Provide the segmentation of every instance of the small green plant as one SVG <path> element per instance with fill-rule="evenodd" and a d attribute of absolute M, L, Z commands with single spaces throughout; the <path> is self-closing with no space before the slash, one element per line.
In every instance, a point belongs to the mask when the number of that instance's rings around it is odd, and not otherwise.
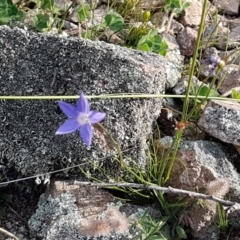
<path fill-rule="evenodd" d="M 1 0 L 0 3 L 0 24 L 9 24 L 13 21 L 15 20 L 18 21 L 22 19 L 24 15 L 23 14 L 23 13 L 16 5 L 12 3 L 12 0 Z"/>
<path fill-rule="evenodd" d="M 173 12 L 175 16 L 180 13 L 191 5 L 189 4 L 191 3 L 180 0 L 165 0 L 165 5 L 164 7 L 167 12 Z"/>
<path fill-rule="evenodd" d="M 240 92 L 235 89 L 232 89 L 232 91 L 231 95 L 233 99 L 240 99 Z"/>
<path fill-rule="evenodd" d="M 221 95 L 215 90 L 214 89 L 207 86 L 201 86 L 198 92 L 198 95 L 201 96 L 217 97 Z"/>
<path fill-rule="evenodd" d="M 102 24 L 98 25 L 86 30 L 87 31 L 83 32 L 82 37 L 87 38 L 94 40 L 96 40 L 103 31 L 108 28 L 113 31 L 112 35 L 120 31 L 124 28 L 125 24 L 124 23 L 124 19 L 118 14 L 114 12 L 110 12 L 112 13 L 109 13 L 105 16 Z M 85 5 L 80 5 L 77 11 L 80 22 L 84 22 L 89 18 L 91 14 L 91 10 L 89 4 L 83 4 Z M 108 41 L 110 40 L 111 36 L 106 40 Z"/>
<path fill-rule="evenodd" d="M 151 28 L 148 24 L 142 24 L 139 26 L 135 26 L 131 28 L 128 29 L 128 33 L 126 37 L 126 43 L 128 47 L 132 48 L 136 48 L 141 38 L 148 33 Z"/>
<path fill-rule="evenodd" d="M 40 10 L 38 14 L 36 15 L 35 20 L 35 26 L 38 31 L 46 32 L 51 30 L 56 21 L 56 20 L 61 13 L 61 9 L 55 5 L 55 4 L 54 0 L 42 0 L 38 1 L 38 6 Z"/>
<path fill-rule="evenodd" d="M 102 25 L 102 27 L 111 29 L 111 30 L 115 32 L 115 33 L 122 30 L 124 27 L 124 21 L 122 17 L 117 14 L 113 12 L 112 12 L 108 14 L 107 14 L 104 19 L 104 21 Z"/>
<path fill-rule="evenodd" d="M 63 9 L 57 6 L 56 5 L 54 0 L 37 0 L 36 3 L 37 3 L 36 8 L 38 9 L 38 13 L 35 17 L 35 26 L 38 31 L 45 32 L 49 31 L 54 27 L 58 28 L 59 32 L 62 29 L 63 25 L 63 23 L 68 13 L 70 8 L 72 7 L 75 2 L 76 1 L 72 1 L 72 3 L 65 9 Z M 61 20 L 57 19 L 61 16 Z"/>
<path fill-rule="evenodd" d="M 150 29 L 146 35 L 142 36 L 137 45 L 137 49 L 144 51 L 153 52 L 158 53 L 164 56 L 165 56 L 168 48 L 168 46 L 167 44 L 158 33 L 156 29 Z"/>
<path fill-rule="evenodd" d="M 166 237 L 170 237 L 170 231 L 167 225 L 167 223 L 168 217 L 163 217 L 155 218 L 151 217 L 148 213 L 148 210 L 145 210 L 141 217 L 138 220 L 138 224 L 140 227 L 142 231 L 139 235 L 136 236 L 132 239 L 143 239 L 141 240 L 149 239 L 149 240 L 171 239 Z"/>
<path fill-rule="evenodd" d="M 220 204 L 221 203 L 217 203 L 217 209 L 219 221 L 219 225 L 218 226 L 221 234 L 225 236 L 226 236 L 227 232 L 228 224 L 228 217 L 226 212 Z"/>
<path fill-rule="evenodd" d="M 91 11 L 90 6 L 89 4 L 81 4 L 77 9 L 77 14 L 80 21 L 81 23 L 82 21 L 82 23 L 86 21 L 87 18 L 91 15 Z"/>
<path fill-rule="evenodd" d="M 152 218 L 149 214 L 148 208 L 147 210 L 145 210 L 143 214 L 138 220 L 138 226 L 139 224 L 142 231 L 139 235 L 135 236 L 134 239 L 139 239 L 146 240 L 144 239 L 153 240 L 168 240 L 173 239 L 178 240 L 183 239 L 187 239 L 187 235 L 183 228 L 178 225 L 175 229 L 176 230 L 175 234 L 176 233 L 174 237 L 172 235 L 173 230 L 171 226 L 168 221 L 169 221 L 169 216 L 153 217 Z"/>
<path fill-rule="evenodd" d="M 35 26 L 38 31 L 46 32 L 50 30 L 51 30 L 52 23 L 52 19 L 48 14 L 40 13 L 36 15 L 35 20 Z"/>
<path fill-rule="evenodd" d="M 178 17 L 180 13 L 190 6 L 191 5 L 187 2 L 183 2 L 182 0 L 165 0 L 164 11 L 165 9 L 165 16 L 161 26 L 162 28 L 165 24 L 167 20 L 168 23 L 166 28 L 167 32 L 170 28 L 172 21 L 172 20 L 174 17 Z"/>
<path fill-rule="evenodd" d="M 40 0 L 39 3 L 40 3 L 40 7 L 44 10 L 48 10 L 52 13 L 53 13 L 59 14 L 59 8 L 56 8 L 54 2 L 54 0 Z"/>

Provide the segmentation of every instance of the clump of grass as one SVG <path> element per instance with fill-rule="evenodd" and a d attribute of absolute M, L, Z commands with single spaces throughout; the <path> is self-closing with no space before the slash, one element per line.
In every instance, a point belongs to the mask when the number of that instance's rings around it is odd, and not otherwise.
<path fill-rule="evenodd" d="M 229 226 L 228 221 L 228 216 L 226 210 L 224 210 L 224 208 L 220 205 L 222 204 L 217 203 L 218 221 L 219 219 L 218 224 L 218 225 L 220 232 L 222 236 L 222 237 L 226 237 L 227 235 L 227 230 Z"/>

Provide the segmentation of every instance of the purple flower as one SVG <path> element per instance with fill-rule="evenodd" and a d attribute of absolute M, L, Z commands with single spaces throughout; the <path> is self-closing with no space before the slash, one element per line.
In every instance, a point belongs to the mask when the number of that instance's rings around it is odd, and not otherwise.
<path fill-rule="evenodd" d="M 217 54 L 218 53 L 213 53 L 212 55 L 211 53 L 209 60 L 211 64 L 210 67 L 212 75 L 216 74 L 215 73 L 216 68 L 222 68 L 226 65 L 225 61 L 220 58 Z"/>
<path fill-rule="evenodd" d="M 211 64 L 210 67 L 212 76 L 213 75 L 215 75 L 215 71 L 218 65 L 218 64 L 221 60 L 221 58 L 216 54 L 218 53 L 213 53 L 212 55 L 211 53 L 209 60 Z"/>
<path fill-rule="evenodd" d="M 100 122 L 104 118 L 106 114 L 101 112 L 95 111 L 90 111 L 90 106 L 88 102 L 83 93 L 82 93 L 79 98 L 77 102 L 77 106 L 64 102 L 60 101 L 58 101 L 59 106 L 61 109 L 69 118 L 66 122 L 61 125 L 56 132 L 57 135 L 71 133 L 77 130 L 79 130 L 84 143 L 86 144 L 88 148 L 90 147 L 92 139 L 92 124 Z"/>
<path fill-rule="evenodd" d="M 217 65 L 221 60 L 221 58 L 216 54 L 218 53 L 214 53 L 210 55 L 209 59 L 212 64 L 216 64 Z"/>

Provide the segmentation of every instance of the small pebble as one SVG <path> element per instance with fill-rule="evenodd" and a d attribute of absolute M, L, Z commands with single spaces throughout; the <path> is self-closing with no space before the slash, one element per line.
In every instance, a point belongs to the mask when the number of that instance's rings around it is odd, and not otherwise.
<path fill-rule="evenodd" d="M 10 229 L 12 228 L 12 224 L 9 222 L 7 222 L 6 225 L 7 228 Z"/>

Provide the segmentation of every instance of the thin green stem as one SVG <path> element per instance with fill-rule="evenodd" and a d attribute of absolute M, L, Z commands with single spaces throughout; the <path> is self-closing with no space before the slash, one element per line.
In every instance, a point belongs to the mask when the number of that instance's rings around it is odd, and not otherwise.
<path fill-rule="evenodd" d="M 134 98 L 186 98 L 186 95 L 182 95 L 160 94 L 131 94 L 119 94 L 114 94 L 99 95 L 93 96 L 86 96 L 87 99 L 115 99 Z M 11 95 L 9 96 L 0 96 L 0 100 L 48 100 L 73 99 L 78 99 L 80 95 L 70 95 L 68 96 L 64 95 L 60 96 L 50 96 L 52 95 L 46 96 L 17 96 Z M 209 97 L 209 99 L 214 100 L 218 100 L 239 101 L 239 99 L 231 99 L 224 97 Z M 188 98 L 192 99 L 196 98 L 196 96 L 194 95 L 188 95 Z M 205 96 L 198 96 L 197 95 L 197 99 L 205 99 Z"/>
<path fill-rule="evenodd" d="M 217 79 L 217 77 L 219 73 L 219 69 L 218 69 L 216 74 L 211 82 L 211 83 L 209 87 L 209 91 L 206 96 L 202 96 L 205 98 L 201 99 L 203 101 L 198 102 L 197 99 L 198 101 L 198 95 L 201 89 L 204 84 L 203 82 L 200 87 L 198 89 L 196 94 L 196 98 L 194 100 L 194 105 L 191 110 L 188 114 L 186 120 L 187 118 L 187 120 L 191 118 L 194 113 L 194 112 L 198 111 L 199 107 L 203 104 L 202 103 L 209 99 L 211 99 L 211 97 L 209 97 L 210 92 L 215 83 Z"/>
<path fill-rule="evenodd" d="M 172 172 L 173 166 L 175 162 L 177 153 L 178 152 L 178 148 L 180 143 L 183 131 L 184 130 L 178 130 L 172 146 L 171 149 L 174 148 L 173 155 L 171 158 L 169 165 L 169 166 L 165 180 L 165 184 L 170 178 L 171 172 Z"/>
<path fill-rule="evenodd" d="M 199 28 L 198 33 L 195 50 L 193 55 L 192 64 L 190 69 L 189 80 L 187 89 L 186 94 L 186 96 L 183 107 L 183 111 L 181 119 L 182 122 L 186 122 L 187 118 L 187 114 L 189 106 L 189 96 L 193 78 L 195 67 L 197 61 L 198 51 L 200 44 L 202 34 L 204 29 L 206 13 L 207 11 L 207 0 L 204 0 L 202 11 L 201 20 Z"/>
<path fill-rule="evenodd" d="M 191 66 L 190 70 L 189 79 L 184 102 L 182 115 L 181 118 L 181 122 L 185 123 L 187 120 L 187 115 L 189 107 L 189 97 L 192 84 L 193 75 L 194 75 L 195 66 L 197 61 L 198 51 L 200 44 L 201 38 L 204 28 L 205 20 L 207 9 L 207 0 L 204 0 L 202 11 L 201 20 L 198 32 L 198 35 L 194 52 Z M 174 149 L 173 152 L 172 157 L 171 155 L 169 166 L 165 180 L 165 183 L 169 180 L 177 154 L 183 131 L 182 129 L 177 131 L 176 136 L 173 143 L 170 149 Z"/>

